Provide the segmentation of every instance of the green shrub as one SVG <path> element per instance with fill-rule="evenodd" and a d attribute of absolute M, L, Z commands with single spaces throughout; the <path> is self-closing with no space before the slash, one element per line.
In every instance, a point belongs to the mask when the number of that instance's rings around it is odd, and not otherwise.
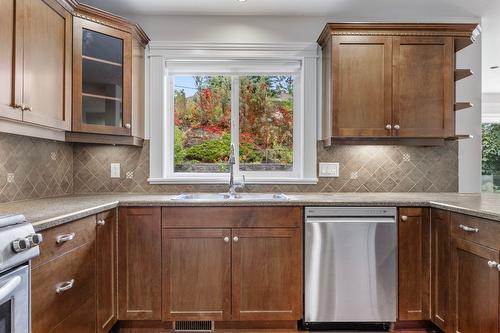
<path fill-rule="evenodd" d="M 221 138 L 213 139 L 191 147 L 186 149 L 186 153 L 185 158 L 188 160 L 194 160 L 203 163 L 216 163 L 228 160 L 230 153 L 230 145 L 231 143 L 229 134 L 224 134 Z"/>
<path fill-rule="evenodd" d="M 186 157 L 186 152 L 183 147 L 184 136 L 182 131 L 176 126 L 175 128 L 174 126 L 174 156 L 175 164 L 178 165 L 184 163 L 185 155 Z"/>

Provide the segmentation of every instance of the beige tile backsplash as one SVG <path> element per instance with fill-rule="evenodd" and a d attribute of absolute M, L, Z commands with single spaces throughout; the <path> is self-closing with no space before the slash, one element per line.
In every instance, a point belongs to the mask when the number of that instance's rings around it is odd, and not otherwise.
<path fill-rule="evenodd" d="M 65 195 L 73 193 L 73 149 L 71 144 L 54 142 L 48 140 L 36 139 L 22 136 L 0 133 L 0 202 L 6 202 L 45 197 Z"/>
<path fill-rule="evenodd" d="M 0 133 L 0 202 L 6 202 L 71 194 L 122 192 L 147 193 L 174 193 L 200 191 L 227 191 L 227 185 L 149 185 L 147 181 L 149 170 L 149 144 L 146 140 L 144 148 L 82 144 L 71 144 Z M 317 185 L 247 185 L 247 191 L 262 192 L 456 192 L 458 188 L 458 143 L 450 141 L 441 147 L 371 146 L 334 146 L 327 149 L 318 144 L 318 160 L 322 162 L 340 162 L 340 178 L 320 178 Z M 110 179 L 110 166 L 112 162 L 121 163 L 121 179 Z"/>
<path fill-rule="evenodd" d="M 458 143 L 449 142 L 441 147 L 373 146 L 336 146 L 324 149 L 320 143 L 318 147 L 318 160 L 322 162 L 340 162 L 340 178 L 320 178 L 317 185 L 247 185 L 247 191 L 260 192 L 280 191 L 288 192 L 458 192 Z M 149 185 L 147 181 L 149 170 L 149 145 L 147 141 L 143 148 L 88 145 L 74 145 L 74 193 L 118 192 L 157 193 L 155 192 L 172 193 L 200 191 L 227 191 L 227 185 Z M 110 179 L 110 162 L 121 163 L 121 179 Z"/>

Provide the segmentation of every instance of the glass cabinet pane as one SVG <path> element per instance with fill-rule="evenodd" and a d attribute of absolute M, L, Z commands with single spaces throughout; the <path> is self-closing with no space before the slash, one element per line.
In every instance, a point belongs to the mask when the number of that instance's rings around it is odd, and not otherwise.
<path fill-rule="evenodd" d="M 123 127 L 123 40 L 118 38 L 83 28 L 82 56 L 82 122 L 88 124 L 118 127 Z"/>

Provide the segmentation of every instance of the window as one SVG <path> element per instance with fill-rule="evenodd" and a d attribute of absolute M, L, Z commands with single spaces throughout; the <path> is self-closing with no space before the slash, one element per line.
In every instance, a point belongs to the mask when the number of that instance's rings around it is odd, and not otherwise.
<path fill-rule="evenodd" d="M 176 53 L 176 57 L 163 58 L 162 70 L 163 78 L 159 87 L 153 86 L 154 82 L 160 83 L 159 74 L 153 69 L 155 61 L 151 60 L 150 78 L 151 146 L 151 183 L 227 183 L 229 169 L 228 162 L 232 144 L 235 148 L 236 161 L 234 168 L 235 178 L 245 176 L 248 183 L 316 183 L 316 108 L 317 92 L 314 88 L 316 83 L 316 51 L 313 59 L 314 65 L 306 72 L 304 67 L 305 59 L 296 56 L 286 59 L 275 57 L 270 58 L 212 57 L 190 59 Z M 313 96 L 306 96 L 305 91 L 312 91 L 304 86 L 304 78 L 312 75 Z M 314 102 L 307 119 L 305 116 L 305 104 Z M 158 101 L 158 95 L 163 96 L 164 104 Z M 309 137 L 305 138 L 306 127 Z M 156 113 L 162 111 L 163 117 Z M 202 52 L 196 52 L 197 57 Z"/>
<path fill-rule="evenodd" d="M 500 192 L 500 106 L 500 94 L 496 93 L 483 93 L 482 118 L 482 173 L 481 190 L 484 192 Z"/>

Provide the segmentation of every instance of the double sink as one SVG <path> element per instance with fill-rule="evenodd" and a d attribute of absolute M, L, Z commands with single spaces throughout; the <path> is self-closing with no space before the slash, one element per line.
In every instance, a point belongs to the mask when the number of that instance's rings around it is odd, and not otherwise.
<path fill-rule="evenodd" d="M 226 193 L 183 193 L 173 198 L 172 200 L 177 201 L 243 201 L 262 201 L 266 202 L 281 201 L 288 201 L 289 197 L 282 193 L 238 193 L 234 194 Z"/>

